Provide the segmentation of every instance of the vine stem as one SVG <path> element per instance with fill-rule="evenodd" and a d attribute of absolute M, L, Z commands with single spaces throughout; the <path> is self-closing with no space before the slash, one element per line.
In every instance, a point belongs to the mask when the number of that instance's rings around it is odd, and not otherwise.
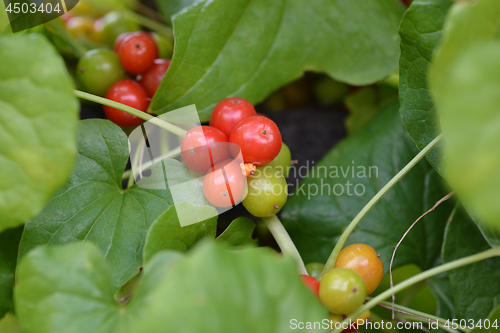
<path fill-rule="evenodd" d="M 452 328 L 446 327 L 445 326 L 447 320 L 442 318 L 425 313 L 418 311 L 412 309 L 398 304 L 393 305 L 389 302 L 381 301 L 376 305 L 390 310 L 394 309 L 397 312 L 411 316 L 415 319 L 428 322 L 436 322 L 440 328 L 447 331 L 451 333 L 457 333 L 460 332 Z M 366 299 L 369 301 L 373 298 L 367 297 Z"/>
<path fill-rule="evenodd" d="M 157 117 L 154 117 L 147 113 L 117 102 L 98 96 L 77 90 L 74 90 L 74 93 L 77 97 L 94 102 L 112 107 L 120 110 L 126 112 L 151 123 L 183 138 L 186 135 L 187 131 L 183 129 L 165 121 Z"/>
<path fill-rule="evenodd" d="M 277 216 L 273 215 L 274 216 L 264 218 L 262 219 L 266 226 L 269 230 L 273 236 L 279 246 L 281 250 L 284 255 L 289 255 L 295 258 L 297 262 L 300 274 L 304 274 L 307 275 L 307 271 L 305 267 L 304 263 L 295 245 L 286 230 Z"/>
<path fill-rule="evenodd" d="M 352 322 L 367 310 L 369 310 L 389 297 L 393 294 L 401 291 L 417 283 L 445 272 L 471 264 L 480 261 L 497 256 L 500 256 L 500 247 L 494 248 L 444 264 L 418 274 L 406 280 L 391 288 L 386 290 L 372 299 L 349 316 L 345 321 Z M 339 333 L 343 328 L 333 330 L 333 333 Z"/>
<path fill-rule="evenodd" d="M 428 210 L 414 221 L 410 227 L 407 230 L 394 248 L 394 250 L 391 259 L 389 268 L 390 278 L 390 285 L 391 289 L 394 285 L 393 280 L 392 268 L 396 253 L 401 244 L 408 234 L 412 229 L 421 219 L 434 210 L 442 203 L 447 200 L 453 196 L 454 192 L 451 192 L 444 197 L 438 201 Z M 394 293 L 392 296 L 392 304 L 394 305 L 396 300 L 395 295 Z M 394 319 L 394 309 L 392 312 L 392 319 Z"/>
<path fill-rule="evenodd" d="M 139 164 L 140 155 L 144 154 L 143 153 L 145 144 L 143 140 L 142 139 L 139 143 L 137 150 L 136 150 L 132 161 L 131 162 L 131 168 L 132 170 L 136 168 Z M 130 173 L 127 185 L 127 188 L 129 188 L 133 185 L 135 180 L 133 175 L 134 174 Z"/>
<path fill-rule="evenodd" d="M 335 246 L 327 261 L 323 270 L 318 277 L 319 281 L 330 270 L 334 268 L 338 255 L 344 246 L 345 242 L 352 232 L 362 219 L 379 200 L 407 173 L 442 139 L 443 135 L 441 133 L 423 149 L 401 170 L 371 199 L 355 217 L 343 232 Z"/>
<path fill-rule="evenodd" d="M 130 19 L 149 29 L 150 29 L 170 38 L 173 39 L 173 32 L 172 28 L 165 25 L 161 23 L 146 16 L 141 15 L 131 10 L 125 11 L 125 15 Z"/>
<path fill-rule="evenodd" d="M 155 159 L 155 161 L 149 161 L 142 164 L 143 171 L 147 169 L 157 162 L 162 160 L 168 158 L 174 157 L 180 154 L 181 151 L 179 146 L 176 148 L 162 155 Z M 129 169 L 124 172 L 121 179 L 125 179 L 129 177 L 133 177 L 132 173 L 132 169 Z"/>

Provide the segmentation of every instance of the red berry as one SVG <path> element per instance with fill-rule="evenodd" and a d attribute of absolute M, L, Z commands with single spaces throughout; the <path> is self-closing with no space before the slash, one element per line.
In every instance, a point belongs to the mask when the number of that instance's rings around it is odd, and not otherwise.
<path fill-rule="evenodd" d="M 142 75 L 142 78 L 139 82 L 143 87 L 149 95 L 151 97 L 153 97 L 157 90 L 171 62 L 170 60 L 160 59 L 156 59 L 151 67 Z"/>
<path fill-rule="evenodd" d="M 72 13 L 68 12 L 66 13 L 65 14 L 61 16 L 61 19 L 66 23 L 71 19 L 74 17 L 75 17 Z"/>
<path fill-rule="evenodd" d="M 149 103 L 149 99 L 143 88 L 136 82 L 130 79 L 124 79 L 114 84 L 108 91 L 105 96 L 105 98 L 124 104 L 144 112 L 148 109 Z M 142 119 L 120 110 L 108 106 L 104 106 L 104 111 L 108 119 L 120 126 L 136 126 L 142 123 Z"/>
<path fill-rule="evenodd" d="M 210 125 L 219 129 L 229 136 L 230 136 L 235 126 L 243 120 L 249 117 L 257 115 L 256 111 L 253 105 L 245 99 L 235 97 L 233 98 L 228 98 L 224 99 L 217 104 L 214 109 L 210 119 Z"/>
<path fill-rule="evenodd" d="M 118 37 L 117 39 L 118 45 L 116 45 L 119 50 L 118 52 L 122 65 L 126 71 L 132 74 L 140 74 L 145 72 L 153 65 L 154 61 L 158 56 L 158 51 L 157 46 L 153 38 L 147 33 L 141 32 L 136 34 L 131 34 L 123 38 L 124 39 L 120 42 Z"/>
<path fill-rule="evenodd" d="M 280 152 L 282 144 L 282 138 L 279 130 L 276 124 L 270 119 L 264 116 L 258 115 L 247 118 L 239 123 L 234 129 L 229 138 L 229 142 L 238 145 L 241 151 L 245 163 L 252 163 L 261 166 L 265 165 L 272 161 Z M 231 149 L 233 156 L 238 155 L 236 149 Z"/>
<path fill-rule="evenodd" d="M 214 168 L 208 171 L 204 179 L 203 186 L 203 190 L 206 197 L 213 205 L 222 208 L 228 208 L 238 203 L 241 199 L 245 185 L 245 177 L 241 171 L 240 162 L 237 160 L 228 159 L 215 165 Z"/>
<path fill-rule="evenodd" d="M 205 173 L 214 166 L 230 157 L 228 138 L 224 133 L 216 128 L 209 126 L 198 126 L 188 131 L 181 142 L 181 157 L 188 168 L 197 173 Z"/>
<path fill-rule="evenodd" d="M 319 281 L 312 277 L 308 275 L 301 275 L 301 277 L 305 285 L 313 292 L 316 297 L 319 297 L 319 289 L 320 285 Z"/>
<path fill-rule="evenodd" d="M 120 48 L 124 40 L 129 37 L 134 36 L 142 36 L 146 38 L 150 38 L 152 41 L 156 43 L 153 38 L 148 32 L 142 31 L 137 31 L 133 32 L 127 32 L 119 35 L 116 39 L 114 44 L 113 49 L 116 53 L 119 53 Z"/>

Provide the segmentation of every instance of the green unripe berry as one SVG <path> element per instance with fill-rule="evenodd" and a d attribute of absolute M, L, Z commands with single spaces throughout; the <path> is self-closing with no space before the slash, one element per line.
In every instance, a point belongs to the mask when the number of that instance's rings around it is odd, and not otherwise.
<path fill-rule="evenodd" d="M 122 79 L 126 78 L 126 75 L 121 65 L 118 55 L 110 49 L 95 49 L 85 53 L 78 63 L 76 73 L 78 80 L 85 91 L 95 95 L 104 96 L 112 85 Z"/>
<path fill-rule="evenodd" d="M 103 26 L 102 35 L 105 43 L 111 47 L 114 45 L 116 38 L 120 35 L 124 33 L 137 31 L 141 30 L 140 26 L 135 22 L 126 17 L 124 14 L 118 11 L 112 11 L 107 14 L 102 18 Z"/>
<path fill-rule="evenodd" d="M 173 54 L 174 47 L 174 43 L 171 39 L 167 37 L 154 32 L 151 34 L 157 45 L 158 46 L 159 58 L 164 59 L 171 59 Z"/>
<path fill-rule="evenodd" d="M 366 286 L 362 277 L 353 270 L 345 268 L 334 268 L 326 273 L 323 277 L 320 283 L 319 294 L 319 298 L 321 302 L 331 313 L 339 315 L 348 314 L 356 310 L 364 303 L 366 296 Z"/>
<path fill-rule="evenodd" d="M 282 143 L 282 145 L 281 149 L 279 153 L 274 160 L 267 164 L 266 166 L 270 166 L 275 168 L 282 172 L 284 174 L 285 178 L 288 177 L 290 171 L 291 165 L 291 153 L 289 147 L 284 143 Z"/>
<path fill-rule="evenodd" d="M 256 169 L 254 175 L 248 179 L 248 193 L 242 202 L 244 207 L 253 215 L 257 217 L 268 217 L 274 215 L 281 210 L 287 200 L 288 192 L 287 184 L 281 172 L 273 167 L 265 166 Z"/>
<path fill-rule="evenodd" d="M 311 262 L 313 263 L 310 263 L 305 266 L 307 271 L 308 275 L 315 278 L 319 276 L 322 271 L 324 267 L 324 264 L 315 262 Z"/>

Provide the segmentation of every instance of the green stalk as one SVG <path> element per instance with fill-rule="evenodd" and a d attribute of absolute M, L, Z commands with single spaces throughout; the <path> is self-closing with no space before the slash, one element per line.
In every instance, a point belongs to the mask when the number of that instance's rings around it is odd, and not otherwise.
<path fill-rule="evenodd" d="M 288 255 L 294 258 L 297 262 L 300 274 L 304 274 L 307 275 L 307 271 L 305 267 L 304 263 L 298 251 L 286 230 L 277 216 L 273 214 L 273 216 L 265 218 L 261 218 L 273 236 L 279 246 L 281 250 L 284 255 Z"/>
<path fill-rule="evenodd" d="M 437 322 L 440 328 L 447 331 L 451 333 L 458 333 L 458 331 L 452 328 L 444 327 L 447 321 L 447 320 L 439 317 L 418 311 L 412 309 L 398 304 L 394 304 L 394 309 L 398 312 L 411 316 L 412 320 L 420 321 L 425 322 Z M 376 305 L 384 308 L 392 310 L 393 306 L 390 302 L 381 301 Z M 367 297 L 366 299 L 369 301 L 373 298 Z"/>
<path fill-rule="evenodd" d="M 136 22 L 145 27 L 161 34 L 173 40 L 173 32 L 172 28 L 161 23 L 148 17 L 139 14 L 130 10 L 126 10 L 125 14 L 128 18 Z"/>
<path fill-rule="evenodd" d="M 155 159 L 155 161 L 149 161 L 145 163 L 142 164 L 143 170 L 143 171 L 149 169 L 153 164 L 158 162 L 164 159 L 169 158 L 176 156 L 180 154 L 180 147 L 178 147 L 162 155 Z M 132 176 L 132 170 L 130 169 L 124 172 L 121 179 L 125 179 Z"/>
<path fill-rule="evenodd" d="M 166 122 L 158 117 L 154 117 L 149 114 L 120 103 L 101 97 L 77 90 L 74 90 L 75 95 L 80 98 L 115 108 L 133 115 L 144 120 L 164 129 L 181 137 L 183 137 L 186 135 L 187 131 L 170 123 Z"/>
<path fill-rule="evenodd" d="M 137 168 L 139 164 L 139 158 L 142 153 L 144 148 L 145 142 L 144 140 L 140 140 L 140 141 L 134 155 L 133 159 L 131 163 L 131 170 L 133 170 Z M 134 184 L 135 178 L 134 180 L 134 176 L 131 172 L 128 179 L 127 188 L 129 188 Z"/>
<path fill-rule="evenodd" d="M 338 255 L 344 246 L 346 241 L 354 229 L 362 219 L 379 200 L 408 172 L 438 143 L 443 138 L 441 133 L 422 150 L 400 171 L 368 202 L 347 227 L 342 234 L 328 259 L 322 272 L 318 277 L 319 281 L 330 270 L 334 268 Z"/>
<path fill-rule="evenodd" d="M 500 256 L 500 247 L 491 249 L 444 264 L 418 274 L 385 291 L 373 298 L 363 306 L 361 307 L 347 318 L 344 320 L 348 322 L 353 321 L 357 318 L 364 312 L 374 307 L 394 294 L 403 290 L 415 284 L 442 273 L 493 257 Z M 335 329 L 332 333 L 340 333 L 341 329 Z"/>

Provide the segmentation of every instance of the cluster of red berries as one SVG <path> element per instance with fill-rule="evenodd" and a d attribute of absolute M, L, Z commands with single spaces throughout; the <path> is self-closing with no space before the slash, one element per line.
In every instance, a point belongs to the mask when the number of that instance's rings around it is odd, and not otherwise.
<path fill-rule="evenodd" d="M 309 275 L 301 275 L 304 283 L 308 288 L 312 290 L 323 306 L 331 312 L 329 319 L 333 325 L 339 324 L 351 314 L 361 307 L 365 300 L 366 296 L 370 295 L 380 284 L 384 275 L 384 266 L 379 256 L 373 248 L 365 244 L 353 244 L 343 249 L 339 254 L 334 268 L 326 273 L 319 282 L 316 278 L 320 275 L 322 268 L 317 268 L 324 265 L 316 263 L 309 264 L 307 267 Z M 369 318 L 370 312 L 366 311 L 345 329 L 341 332 L 346 333 L 353 332 Z"/>
<path fill-rule="evenodd" d="M 245 99 L 235 97 L 225 99 L 219 102 L 214 109 L 210 119 L 209 126 L 201 126 L 191 129 L 183 139 L 181 143 L 181 156 L 186 166 L 194 172 L 205 175 L 203 186 L 205 196 L 214 206 L 225 208 L 233 206 L 241 201 L 245 188 L 245 176 L 252 176 L 256 168 L 267 165 L 277 157 L 282 147 L 282 138 L 277 125 L 266 116 L 258 115 L 253 105 Z"/>
<path fill-rule="evenodd" d="M 126 72 L 132 75 L 136 75 L 137 81 L 132 79 L 124 79 L 117 82 L 106 93 L 105 98 L 130 106 L 141 111 L 146 112 L 149 106 L 150 100 L 154 95 L 170 64 L 170 60 L 162 59 L 158 59 L 158 49 L 155 41 L 149 33 L 143 31 L 122 34 L 117 39 L 114 46 L 114 51 L 118 54 L 121 64 Z M 108 119 L 121 126 L 136 126 L 144 122 L 140 118 L 108 106 L 104 106 L 104 110 Z"/>

